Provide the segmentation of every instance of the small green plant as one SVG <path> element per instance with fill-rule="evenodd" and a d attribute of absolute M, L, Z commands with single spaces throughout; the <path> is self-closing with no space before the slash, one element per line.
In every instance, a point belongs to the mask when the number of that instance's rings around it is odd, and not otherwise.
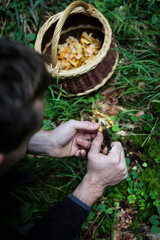
<path fill-rule="evenodd" d="M 153 169 L 152 171 L 149 167 L 148 168 L 146 163 L 144 163 L 141 165 L 145 168 L 143 168 L 139 166 L 134 166 L 132 169 L 131 175 L 130 173 L 127 178 L 128 186 L 127 190 L 129 194 L 128 199 L 130 203 L 134 203 L 139 205 L 140 210 L 144 210 L 147 206 L 148 207 L 152 205 L 148 202 L 152 202 L 153 206 L 158 206 L 159 204 L 159 188 L 156 188 L 158 181 L 157 183 L 157 179 L 153 174 Z M 148 173 L 150 173 L 151 178 L 148 178 L 148 181 L 147 178 L 147 174 L 149 176 Z"/>
<path fill-rule="evenodd" d="M 160 204 L 157 208 L 157 211 L 158 215 L 153 214 L 155 215 L 153 215 L 149 218 L 149 222 L 152 224 L 151 233 L 156 234 L 156 233 L 160 233 Z"/>
<path fill-rule="evenodd" d="M 82 230 L 85 232 L 84 236 L 87 237 L 94 238 L 95 240 L 97 233 L 97 231 L 99 231 L 106 235 L 111 235 L 111 240 L 115 239 L 114 238 L 114 227 L 116 223 L 116 219 L 118 216 L 120 212 L 118 210 L 117 212 L 117 207 L 119 207 L 119 203 L 118 202 L 114 202 L 112 207 L 107 201 L 106 203 L 104 199 L 98 204 L 97 202 L 92 208 L 92 211 L 90 212 L 88 217 L 86 221 L 84 222 L 82 226 Z M 97 225 L 96 229 L 92 230 L 93 225 Z M 102 224 L 100 227 L 99 222 L 103 223 Z"/>

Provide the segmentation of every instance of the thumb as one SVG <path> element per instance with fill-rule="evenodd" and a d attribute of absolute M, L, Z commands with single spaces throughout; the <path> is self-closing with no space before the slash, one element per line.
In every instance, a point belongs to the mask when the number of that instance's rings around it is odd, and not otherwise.
<path fill-rule="evenodd" d="M 103 143 L 103 137 L 102 133 L 98 132 L 97 135 L 93 141 L 89 152 L 93 154 L 93 153 L 97 153 L 96 154 L 100 152 L 102 143 Z"/>

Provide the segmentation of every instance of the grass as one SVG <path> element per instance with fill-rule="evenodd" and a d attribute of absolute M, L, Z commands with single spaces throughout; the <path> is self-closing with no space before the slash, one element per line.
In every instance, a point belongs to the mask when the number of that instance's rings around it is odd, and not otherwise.
<path fill-rule="evenodd" d="M 157 208 L 160 204 L 160 190 L 158 186 L 160 177 L 160 143 L 160 72 L 159 68 L 160 52 L 159 48 L 160 24 L 160 12 L 158 7 L 159 1 L 145 1 L 141 0 L 125 1 L 118 0 L 114 1 L 99 1 L 96 0 L 87 2 L 95 5 L 98 10 L 102 12 L 109 21 L 113 31 L 118 46 L 119 56 L 119 63 L 111 80 L 102 88 L 97 92 L 84 97 L 63 98 L 63 91 L 55 86 L 57 95 L 51 86 L 46 93 L 46 108 L 43 128 L 48 130 L 52 129 L 61 123 L 73 118 L 78 120 L 83 118 L 87 118 L 93 108 L 97 108 L 97 102 L 103 102 L 102 91 L 111 86 L 115 86 L 115 91 L 119 91 L 118 101 L 123 106 L 123 110 L 119 112 L 114 119 L 117 128 L 110 130 L 113 140 L 117 140 L 121 141 L 124 147 L 128 163 L 129 176 L 127 180 L 114 187 L 108 188 L 100 200 L 96 202 L 87 220 L 82 226 L 81 239 L 98 239 L 113 235 L 115 216 L 119 215 L 121 209 L 132 206 L 137 212 L 136 216 L 132 221 L 132 225 L 127 229 L 135 233 L 137 239 L 144 239 L 143 233 L 139 233 L 139 226 L 144 226 L 149 224 L 148 220 L 150 216 L 157 213 Z M 86 158 L 80 159 L 74 158 L 56 159 L 52 159 L 48 157 L 42 157 L 26 155 L 23 160 L 14 167 L 11 171 L 27 171 L 31 172 L 36 176 L 36 180 L 32 185 L 25 187 L 18 187 L 7 193 L 0 200 L 1 205 L 5 206 L 1 210 L 1 218 L 17 227 L 41 217 L 45 214 L 48 209 L 73 191 L 82 179 L 86 170 Z M 14 40 L 21 41 L 33 47 L 36 35 L 42 23 L 51 15 L 63 10 L 71 1 L 40 1 L 22 1 L 19 0 L 0 4 L 1 27 L 0 34 Z M 116 134 L 119 130 L 128 132 L 126 137 Z M 145 113 L 137 118 L 136 114 L 142 111 Z M 5 215 L 3 209 L 8 209 Z M 125 231 L 122 227 L 121 231 Z"/>

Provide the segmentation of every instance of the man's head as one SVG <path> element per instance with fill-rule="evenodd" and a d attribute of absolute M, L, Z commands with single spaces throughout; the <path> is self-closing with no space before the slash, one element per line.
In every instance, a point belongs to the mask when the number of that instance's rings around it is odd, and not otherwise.
<path fill-rule="evenodd" d="M 49 74 L 46 70 L 44 62 L 41 56 L 37 53 L 31 49 L 19 43 L 15 43 L 5 39 L 0 39 L 0 164 L 7 159 L 10 154 L 21 148 L 22 144 L 26 146 L 26 140 L 39 128 L 42 123 L 42 104 L 44 92 L 48 85 L 50 78 Z"/>

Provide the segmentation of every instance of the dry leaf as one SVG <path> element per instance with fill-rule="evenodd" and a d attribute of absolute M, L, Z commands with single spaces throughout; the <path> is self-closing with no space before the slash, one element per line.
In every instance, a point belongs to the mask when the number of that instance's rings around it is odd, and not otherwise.
<path fill-rule="evenodd" d="M 133 153 L 141 160 L 142 160 L 142 154 L 139 150 L 138 152 Z"/>
<path fill-rule="evenodd" d="M 130 226 L 132 222 L 132 220 L 137 212 L 138 211 L 134 211 L 132 207 L 128 207 L 130 208 L 126 208 L 125 210 L 122 208 L 120 213 L 117 218 L 118 222 L 118 223 L 115 224 L 115 230 L 117 230 L 128 229 Z"/>
<path fill-rule="evenodd" d="M 123 131 L 116 132 L 116 135 L 119 135 L 125 137 L 123 136 L 127 136 L 127 133 L 126 132 L 122 130 Z"/>
<path fill-rule="evenodd" d="M 110 87 L 106 89 L 102 92 L 102 96 L 104 96 L 103 101 L 102 101 L 98 99 L 96 100 L 96 104 L 100 110 L 101 107 L 101 111 L 105 114 L 110 116 L 114 116 L 117 115 L 120 110 L 123 110 L 123 107 L 119 105 L 119 101 L 118 97 L 120 93 L 119 94 L 119 90 L 117 91 L 115 91 L 115 87 Z"/>
<path fill-rule="evenodd" d="M 139 118 L 146 113 L 144 111 L 140 111 L 136 113 L 136 116 Z"/>
<path fill-rule="evenodd" d="M 137 240 L 137 239 L 133 234 L 132 232 L 123 232 L 122 235 L 122 240 Z"/>
<path fill-rule="evenodd" d="M 122 234 L 121 230 L 114 230 L 114 240 L 121 240 L 122 238 Z"/>
<path fill-rule="evenodd" d="M 160 240 L 160 233 L 156 234 L 147 233 L 149 234 L 145 235 L 150 239 L 148 240 Z"/>
<path fill-rule="evenodd" d="M 110 87 L 106 89 L 102 92 L 102 96 L 106 97 L 110 96 L 113 92 L 115 88 L 116 87 Z"/>

